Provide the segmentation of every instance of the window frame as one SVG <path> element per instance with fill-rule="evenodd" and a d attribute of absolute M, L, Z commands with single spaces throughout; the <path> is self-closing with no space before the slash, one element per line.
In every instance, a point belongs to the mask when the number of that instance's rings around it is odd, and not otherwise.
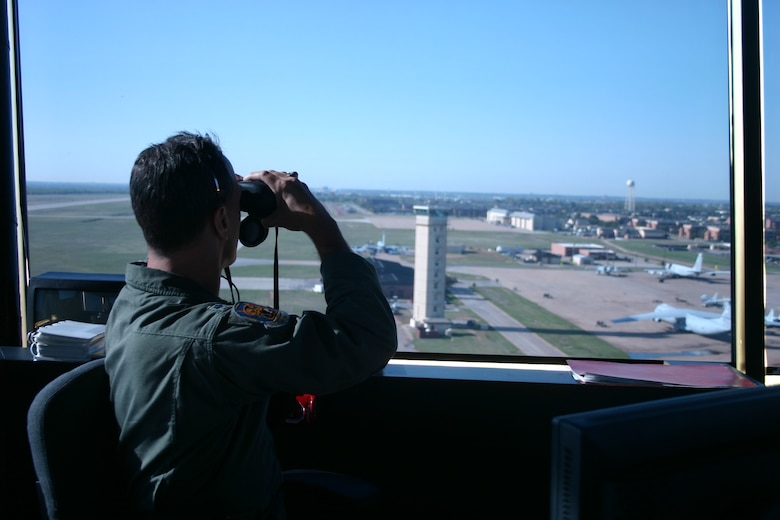
<path fill-rule="evenodd" d="M 766 373 L 764 310 L 766 283 L 764 252 L 764 156 L 763 49 L 761 0 L 730 0 L 728 16 L 729 31 L 728 36 L 729 66 L 731 214 L 733 223 L 732 242 L 732 358 L 736 368 L 763 384 Z"/>
<path fill-rule="evenodd" d="M 733 227 L 731 268 L 733 273 L 732 288 L 732 358 L 736 368 L 762 383 L 767 373 L 763 311 L 765 305 L 764 218 L 765 214 L 764 181 L 764 136 L 763 45 L 761 0 L 728 0 L 729 103 L 731 212 Z M 2 341 L 6 344 L 23 344 L 22 326 L 26 302 L 28 241 L 26 221 L 26 198 L 19 61 L 17 1 L 8 0 L 6 27 L 10 50 L 4 63 L 9 73 L 3 81 L 7 126 L 2 141 L 6 170 L 3 193 L 6 208 L 14 208 L 16 226 L 7 226 L 2 233 L 7 253 L 3 255 L 4 287 L 18 287 L 16 298 L 3 298 L 3 314 L 9 317 Z"/>

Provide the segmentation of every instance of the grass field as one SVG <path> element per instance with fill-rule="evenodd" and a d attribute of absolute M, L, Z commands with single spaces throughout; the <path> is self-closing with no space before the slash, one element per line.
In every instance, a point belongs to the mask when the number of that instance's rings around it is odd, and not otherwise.
<path fill-rule="evenodd" d="M 529 329 L 536 334 L 561 350 L 568 356 L 574 357 L 627 358 L 627 354 L 621 350 L 571 323 L 531 301 L 505 288 L 488 286 L 482 286 L 475 289 L 485 298 L 504 310 L 508 314 L 524 324 Z"/>
<path fill-rule="evenodd" d="M 122 197 L 113 194 L 94 194 L 32 195 L 28 197 L 29 212 L 28 225 L 30 240 L 30 268 L 33 275 L 48 271 L 107 272 L 123 272 L 127 262 L 144 259 L 146 250 L 142 235 L 134 219 L 128 198 L 117 202 L 91 203 L 87 201 Z M 493 232 L 477 231 L 449 231 L 448 243 L 466 245 L 466 254 L 450 261 L 451 265 L 472 265 L 483 266 L 518 265 L 516 261 L 490 251 L 498 245 L 509 247 L 522 247 L 528 250 L 549 249 L 552 242 L 601 242 L 596 239 L 575 237 L 553 233 L 507 233 L 504 229 Z M 692 251 L 669 251 L 661 246 L 675 244 L 670 240 L 613 240 L 602 242 L 608 247 L 640 259 L 646 258 L 659 265 L 666 261 L 693 264 L 696 254 Z M 340 226 L 349 243 L 355 245 L 378 242 L 384 233 L 385 243 L 414 248 L 415 229 L 378 229 L 368 222 L 359 220 L 342 220 Z M 278 240 L 280 258 L 287 260 L 316 260 L 316 252 L 306 236 L 280 229 Z M 254 248 L 243 248 L 239 256 L 252 259 L 272 259 L 276 237 L 273 229 L 265 242 Z M 705 252 L 704 262 L 707 267 L 728 268 L 728 257 Z M 261 267 L 236 267 L 236 274 L 242 276 L 265 276 Z M 53 205 L 83 201 L 83 205 L 51 207 L 47 209 L 35 208 L 44 204 Z"/>

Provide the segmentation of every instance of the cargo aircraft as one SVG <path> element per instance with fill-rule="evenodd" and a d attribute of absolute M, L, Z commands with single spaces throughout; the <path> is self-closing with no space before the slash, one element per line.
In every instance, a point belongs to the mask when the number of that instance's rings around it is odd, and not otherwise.
<path fill-rule="evenodd" d="M 672 324 L 675 330 L 691 332 L 701 335 L 710 336 L 728 333 L 731 331 L 731 305 L 726 301 L 723 305 L 723 310 L 721 314 L 691 309 L 677 308 L 664 303 L 659 304 L 653 312 L 623 317 L 611 320 L 614 323 L 620 323 L 651 319 L 657 322 L 665 321 Z"/>
<path fill-rule="evenodd" d="M 647 269 L 646 272 L 659 276 L 659 282 L 663 282 L 667 279 L 672 278 L 699 278 L 705 276 L 713 276 L 721 274 L 730 274 L 730 271 L 713 270 L 707 271 L 703 270 L 702 266 L 703 260 L 703 254 L 699 253 L 693 266 L 686 266 L 681 264 L 671 263 L 666 263 L 664 269 Z"/>

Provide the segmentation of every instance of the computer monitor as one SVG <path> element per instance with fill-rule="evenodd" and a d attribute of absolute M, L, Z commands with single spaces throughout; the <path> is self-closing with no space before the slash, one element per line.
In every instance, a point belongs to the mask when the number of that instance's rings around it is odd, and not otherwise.
<path fill-rule="evenodd" d="M 714 518 L 780 518 L 780 387 L 756 387 L 719 390 L 554 417 L 552 424 L 551 499 L 551 518 L 556 520 L 640 518 Z"/>
<path fill-rule="evenodd" d="M 124 274 L 82 273 L 64 272 L 47 272 L 30 278 L 27 295 L 27 329 L 31 331 L 42 325 L 64 320 L 73 320 L 91 323 L 106 323 L 110 311 L 119 292 L 125 283 Z"/>

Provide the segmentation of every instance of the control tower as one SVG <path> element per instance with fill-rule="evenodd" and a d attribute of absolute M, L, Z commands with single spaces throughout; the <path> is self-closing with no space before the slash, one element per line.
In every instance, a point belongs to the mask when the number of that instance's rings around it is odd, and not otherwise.
<path fill-rule="evenodd" d="M 413 310 L 410 325 L 417 327 L 447 322 L 444 317 L 445 306 L 446 282 L 447 223 L 448 211 L 444 208 L 429 206 L 413 206 L 416 217 L 415 236 L 415 257 L 413 303 Z"/>

